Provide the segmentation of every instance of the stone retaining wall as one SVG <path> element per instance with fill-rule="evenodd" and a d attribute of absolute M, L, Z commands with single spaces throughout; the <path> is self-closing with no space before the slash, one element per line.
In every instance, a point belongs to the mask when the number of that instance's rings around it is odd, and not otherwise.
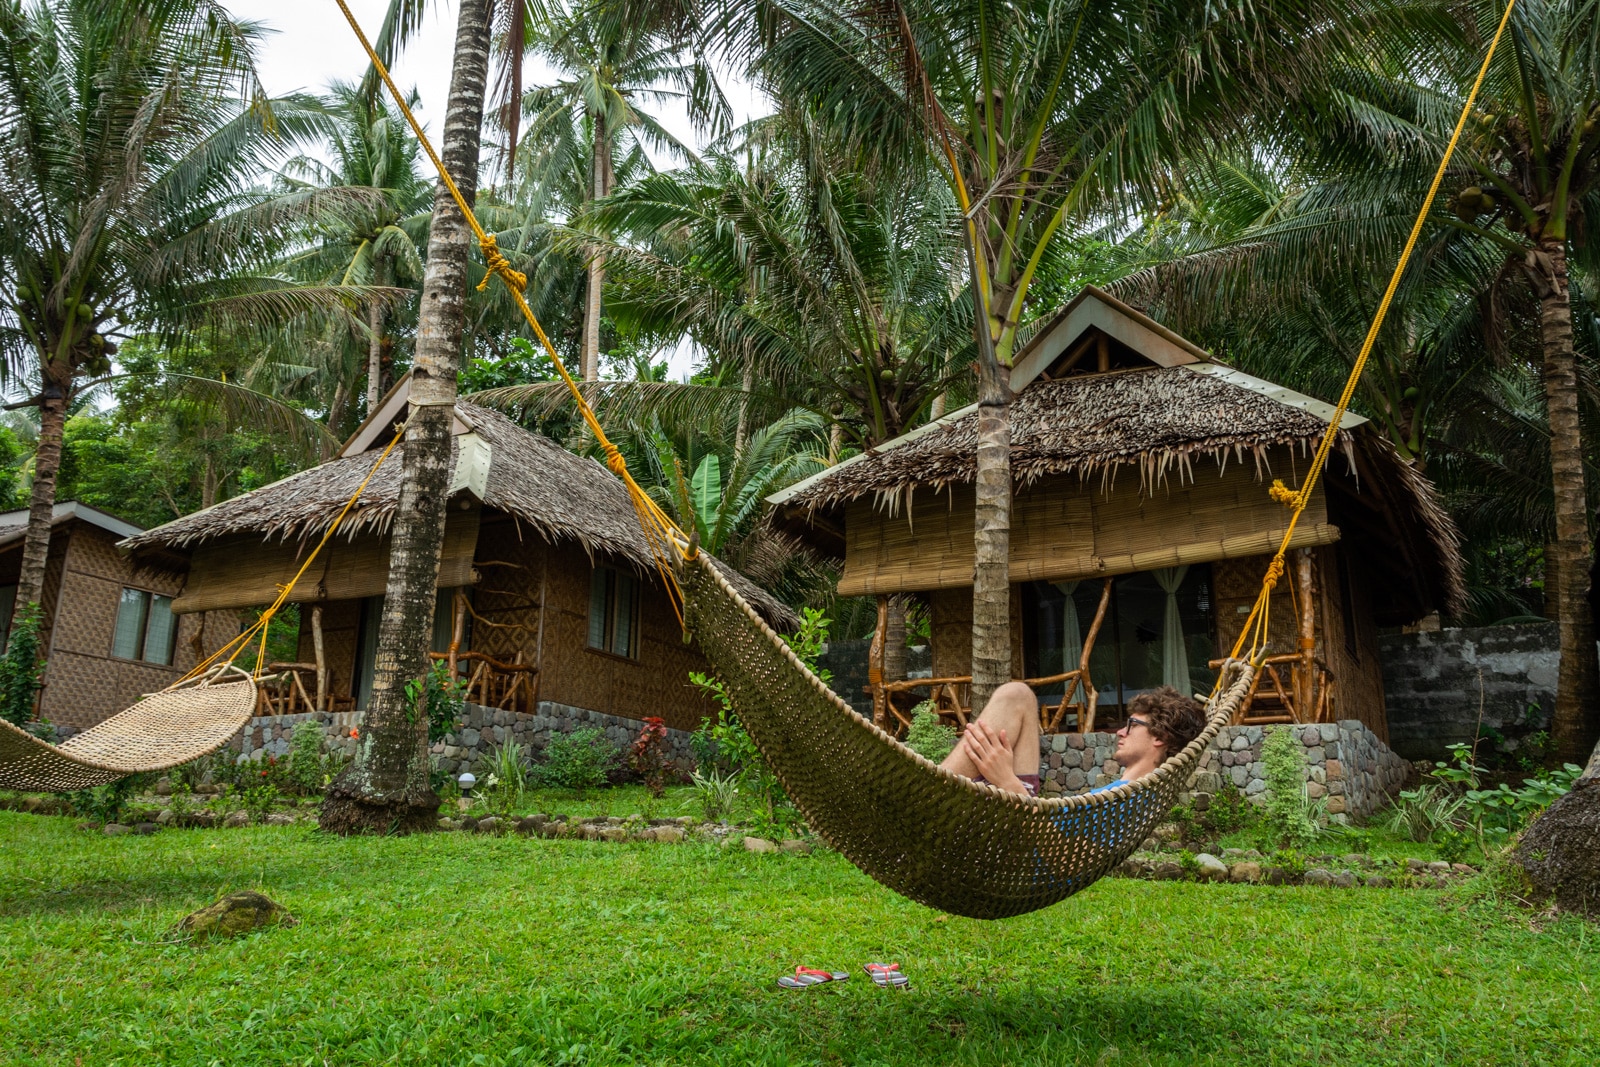
<path fill-rule="evenodd" d="M 565 733 L 582 728 L 598 728 L 624 753 L 631 747 L 642 725 L 639 721 L 542 700 L 535 715 L 466 704 L 460 729 L 432 747 L 443 771 L 452 775 L 477 768 L 508 735 L 524 746 L 536 760 L 554 733 Z M 359 724 L 360 712 L 342 712 L 254 717 L 230 746 L 240 760 L 287 756 L 294 728 L 312 718 L 324 724 L 326 749 L 353 755 L 357 739 L 350 734 Z M 668 759 L 679 774 L 687 775 L 695 766 L 688 732 L 667 728 Z"/>
<path fill-rule="evenodd" d="M 1295 730 L 1305 749 L 1305 777 L 1308 797 L 1327 800 L 1329 814 L 1366 817 L 1382 807 L 1403 785 L 1410 771 L 1409 763 L 1392 752 L 1359 720 L 1344 720 L 1336 723 L 1280 727 Z M 1261 751 L 1265 728 L 1258 726 L 1223 727 L 1215 744 L 1203 756 L 1182 799 L 1190 800 L 1202 811 L 1226 783 L 1257 804 L 1263 800 L 1266 787 Z M 1046 795 L 1074 795 L 1110 783 L 1121 774 L 1114 757 L 1116 735 L 1107 733 L 1047 735 L 1041 738 L 1041 794 Z"/>
<path fill-rule="evenodd" d="M 1457 629 L 1380 636 L 1390 746 L 1407 759 L 1447 760 L 1450 743 L 1472 743 L 1479 728 L 1480 710 L 1483 732 L 1502 753 L 1516 752 L 1528 735 L 1547 730 L 1554 705 L 1560 654 L 1557 624 L 1549 623 Z"/>

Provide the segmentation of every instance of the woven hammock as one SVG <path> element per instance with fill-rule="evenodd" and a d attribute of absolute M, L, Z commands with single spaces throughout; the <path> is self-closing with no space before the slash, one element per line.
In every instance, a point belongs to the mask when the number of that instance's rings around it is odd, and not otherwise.
<path fill-rule="evenodd" d="M 256 686 L 248 673 L 232 667 L 146 697 L 128 709 L 54 746 L 0 719 L 0 787 L 36 791 L 70 791 L 108 783 L 131 774 L 166 770 L 212 753 L 227 744 L 248 723 L 256 706 Z"/>
<path fill-rule="evenodd" d="M 1195 740 L 1148 776 L 1095 795 L 1034 799 L 975 782 L 937 767 L 853 710 L 808 669 L 701 554 L 678 568 L 688 628 L 723 682 L 738 718 L 812 829 L 860 869 L 891 890 L 941 911 L 985 920 L 1019 915 L 1057 903 L 1110 872 L 1136 850 L 1175 804 L 1199 758 L 1247 694 L 1254 669 L 1244 661 L 1229 661 L 1218 694 L 1207 704 L 1207 726 Z"/>

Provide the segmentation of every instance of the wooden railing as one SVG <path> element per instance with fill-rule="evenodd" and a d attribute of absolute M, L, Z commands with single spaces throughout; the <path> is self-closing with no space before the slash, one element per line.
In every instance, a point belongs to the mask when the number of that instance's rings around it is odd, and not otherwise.
<path fill-rule="evenodd" d="M 896 706 L 895 696 L 919 689 L 927 689 L 937 715 L 963 728 L 971 718 L 971 675 L 921 679 L 885 680 L 883 664 L 887 625 L 887 597 L 880 596 L 878 625 L 869 654 L 869 680 L 866 690 L 873 695 L 874 723 L 900 737 L 910 724 L 910 709 Z M 1078 669 L 1053 675 L 1021 680 L 1035 689 L 1065 683 L 1061 699 L 1054 704 L 1040 703 L 1041 732 L 1061 732 L 1069 712 L 1075 715 L 1078 733 L 1093 732 L 1098 696 L 1089 671 L 1089 660 L 1109 607 L 1113 579 L 1106 578 L 1093 622 L 1083 642 Z M 1074 611 L 1070 597 L 1066 607 Z"/>
<path fill-rule="evenodd" d="M 1299 652 L 1266 657 L 1252 684 L 1251 689 L 1232 719 L 1234 724 L 1259 725 L 1282 723 L 1318 723 L 1334 721 L 1337 715 L 1335 678 L 1333 672 L 1319 659 Z M 1210 661 L 1212 669 L 1219 668 L 1224 661 L 1219 659 Z"/>
<path fill-rule="evenodd" d="M 521 662 L 522 654 L 519 649 L 512 663 L 506 663 L 479 652 L 429 653 L 435 662 L 449 662 L 452 680 L 460 678 L 466 665 L 466 699 L 481 706 L 531 713 L 536 709 L 539 698 L 539 668 Z"/>
<path fill-rule="evenodd" d="M 257 701 L 255 713 L 258 716 L 308 713 L 317 710 L 317 703 L 313 696 L 316 689 L 317 665 L 312 663 L 284 662 L 271 662 L 257 683 Z M 354 710 L 355 697 L 347 696 L 333 697 L 325 696 L 328 711 Z"/>

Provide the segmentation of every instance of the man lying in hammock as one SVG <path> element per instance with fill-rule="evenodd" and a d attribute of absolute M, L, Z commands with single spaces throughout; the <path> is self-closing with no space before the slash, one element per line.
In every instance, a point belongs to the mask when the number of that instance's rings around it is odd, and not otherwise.
<path fill-rule="evenodd" d="M 1036 796 L 1039 788 L 1040 725 L 1038 701 L 1032 689 L 1022 682 L 1010 682 L 998 688 L 979 718 L 968 725 L 956 747 L 941 765 L 946 769 L 1009 792 Z M 1091 791 L 1097 792 L 1137 780 L 1155 770 L 1166 758 L 1181 751 L 1204 729 L 1205 717 L 1199 704 L 1171 687 L 1164 686 L 1138 694 L 1127 704 L 1128 722 L 1116 732 L 1117 744 L 1114 757 L 1123 769 L 1118 780 Z"/>

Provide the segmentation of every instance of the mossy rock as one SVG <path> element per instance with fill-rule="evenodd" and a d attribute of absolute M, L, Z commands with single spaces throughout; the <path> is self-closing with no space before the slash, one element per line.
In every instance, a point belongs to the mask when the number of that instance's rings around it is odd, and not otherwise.
<path fill-rule="evenodd" d="M 292 926 L 298 923 L 285 908 L 261 894 L 253 891 L 241 891 L 230 894 L 214 904 L 186 916 L 178 925 L 178 930 L 198 942 L 214 937 L 231 937 L 274 926 Z"/>

